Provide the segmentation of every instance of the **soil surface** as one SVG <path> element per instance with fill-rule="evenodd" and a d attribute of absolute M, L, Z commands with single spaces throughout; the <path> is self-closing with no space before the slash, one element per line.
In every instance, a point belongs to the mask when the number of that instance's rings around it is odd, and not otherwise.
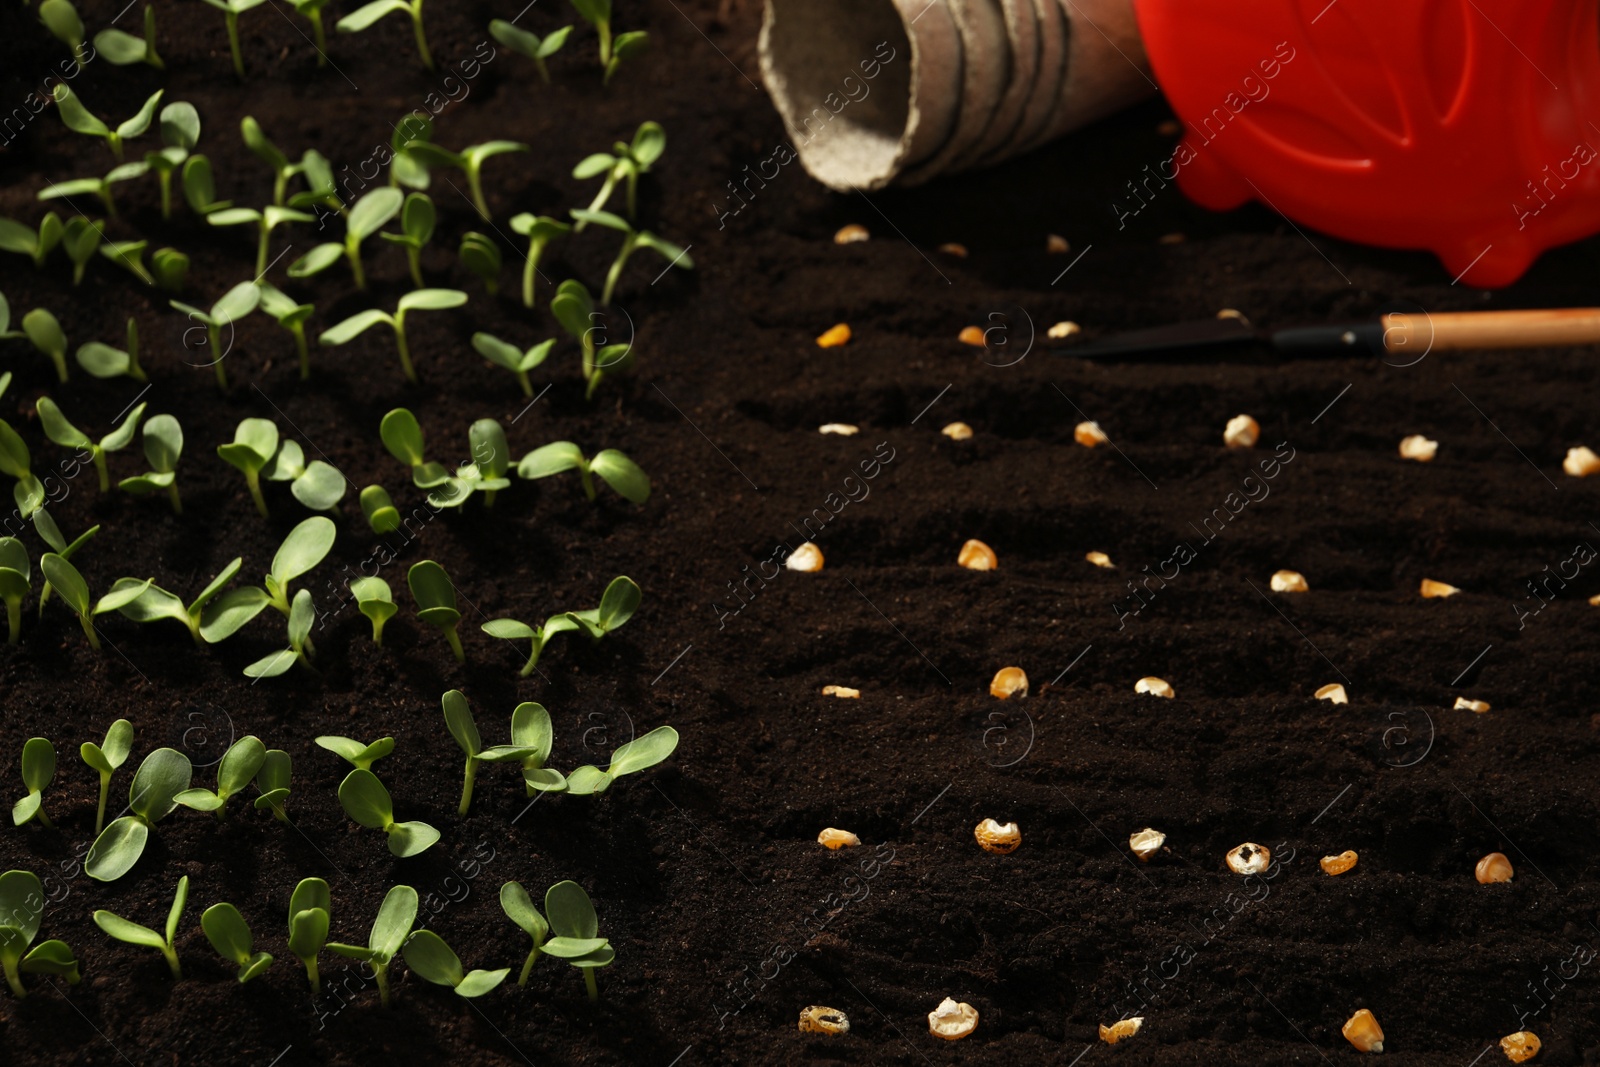
<path fill-rule="evenodd" d="M 132 574 L 191 597 L 235 555 L 255 581 L 305 509 L 275 482 L 266 522 L 215 450 L 242 417 L 265 417 L 350 479 L 332 556 L 299 584 L 317 595 L 316 668 L 250 684 L 240 669 L 284 643 L 271 611 L 224 645 L 197 648 L 177 625 L 101 616 L 98 655 L 58 599 L 0 656 L 0 753 L 42 734 L 61 752 L 44 807 L 56 824 L 0 832 L 0 862 L 48 876 L 41 937 L 65 938 L 84 963 L 81 985 L 30 977 L 26 1000 L 0 995 L 0 1039 L 14 1064 L 725 1063 L 1353 1063 L 1339 1026 L 1367 1006 L 1386 1030 L 1386 1062 L 1463 1067 L 1513 1030 L 1533 1029 L 1548 1064 L 1600 1063 L 1597 888 L 1600 658 L 1598 486 L 1561 474 L 1566 448 L 1600 441 L 1592 349 L 1274 364 L 1262 351 L 1164 366 L 1091 363 L 1044 349 L 1045 328 L 1070 318 L 1090 337 L 1240 309 L 1262 328 L 1360 319 L 1401 303 L 1428 310 L 1592 304 L 1599 244 L 1557 250 L 1510 291 L 1464 291 L 1428 255 L 1365 249 L 1300 231 L 1264 209 L 1210 216 L 1167 187 L 1118 227 L 1129 183 L 1173 151 L 1157 100 L 999 169 L 876 196 L 832 194 L 774 156 L 788 138 L 757 82 L 755 5 L 669 0 L 619 4 L 618 28 L 649 30 L 656 47 L 602 88 L 587 27 L 551 63 L 552 85 L 502 48 L 471 77 L 422 70 L 404 17 L 332 41 L 322 69 L 289 5 L 272 1 L 241 18 L 248 80 L 233 78 L 221 14 L 196 3 L 159 4 L 165 72 L 93 62 L 73 84 L 92 111 L 120 121 L 157 87 L 198 107 L 221 198 L 256 207 L 271 199 L 271 176 L 236 135 L 247 113 L 291 156 L 313 147 L 355 176 L 411 108 L 440 106 L 435 139 L 451 148 L 504 137 L 533 148 L 486 164 L 493 230 L 476 218 L 455 172 L 434 181 L 441 228 L 422 258 L 428 283 L 470 292 L 466 309 L 413 315 L 410 336 L 423 385 L 406 385 L 385 331 L 313 353 L 314 377 L 299 381 L 291 338 L 262 314 L 236 324 L 222 397 L 189 320 L 99 256 L 75 289 L 67 260 L 0 256 L 0 285 L 14 313 L 52 308 L 76 345 L 140 322 L 151 386 L 74 374 L 65 387 L 26 342 L 2 342 L 14 379 L 0 406 L 47 471 L 71 456 L 42 436 L 33 402 L 46 392 L 96 437 L 137 397 L 184 424 L 183 513 L 74 477 L 49 509 L 69 536 L 102 525 L 75 559 L 96 593 Z M 594 194 L 570 169 L 651 118 L 668 129 L 667 153 L 640 188 L 643 225 L 692 247 L 692 273 L 642 253 L 628 266 L 605 328 L 637 343 L 637 370 L 585 401 L 570 338 L 535 373 L 536 403 L 470 349 L 477 329 L 529 346 L 559 332 L 544 303 L 563 277 L 602 283 L 617 235 L 596 229 L 555 245 L 543 264 L 539 310 L 521 307 L 513 213 L 563 214 Z M 396 966 L 393 1011 L 355 969 L 325 953 L 318 999 L 285 944 L 288 895 L 308 875 L 330 882 L 334 939 L 361 942 L 388 887 L 405 882 L 468 968 L 520 967 L 528 943 L 497 905 L 500 884 L 582 883 L 617 954 L 591 1006 L 577 971 L 546 958 L 530 979 L 468 1002 Z M 112 783 L 115 811 L 139 759 L 162 744 L 187 752 L 205 785 L 229 740 L 253 733 L 294 758 L 288 826 L 235 798 L 226 822 L 179 808 L 127 878 L 106 886 L 84 875 L 98 783 L 75 753 L 121 715 L 136 725 L 135 755 Z M 585 500 L 571 474 L 433 517 L 377 437 L 379 417 L 400 404 L 416 410 L 436 460 L 465 460 L 471 420 L 499 418 L 517 455 L 555 439 L 625 450 L 655 481 L 648 504 Z M 670 722 L 683 736 L 675 757 L 595 798 L 546 795 L 530 808 L 513 770 L 483 766 L 469 817 L 455 815 L 463 763 L 438 707 L 450 687 L 464 689 L 490 744 L 523 699 L 552 710 L 557 768 L 597 762 L 633 734 Z M 179 247 L 195 258 L 185 299 L 204 306 L 253 272 L 254 234 L 206 227 L 183 205 L 163 222 L 153 178 L 120 185 L 111 237 Z M 343 815 L 335 791 L 348 766 L 312 743 L 322 733 L 398 740 L 379 767 L 402 817 L 437 825 L 441 843 L 405 861 Z M 46 110 L 0 151 L 0 215 L 37 222 L 43 185 L 109 169 L 111 154 Z M 601 644 L 558 638 L 530 679 L 518 678 L 523 649 L 480 633 L 483 620 L 590 607 L 618 573 L 643 585 L 639 615 Z M 340 265 L 313 284 L 290 282 L 284 267 L 325 236 L 293 225 L 275 234 L 271 280 L 318 306 L 311 333 L 409 289 L 402 250 L 370 241 L 366 294 Z M 21 5 L 0 10 L 0 104 L 20 106 L 64 54 Z M 415 617 L 404 568 L 438 559 L 460 588 L 466 667 Z M 90 920 L 99 907 L 157 927 L 183 874 L 192 879 L 176 984 L 156 952 L 108 940 Z M 429 4 L 432 52 L 456 72 L 518 4 Z M 201 910 L 235 902 L 276 964 L 243 987 L 198 930 Z M 402 604 L 380 650 L 341 586 L 376 570 Z M 468 230 L 491 233 L 507 263 L 492 299 L 454 256 Z M 416 519 L 409 534 L 373 535 L 354 496 L 378 482 Z M 948 995 L 979 1009 L 978 1031 L 957 1044 L 931 1038 L 924 1017 Z M 972 827 L 986 816 L 1021 824 L 1022 846 L 1009 856 L 979 851 Z M 1275 850 L 1269 878 L 1241 880 L 1222 857 L 1246 840 Z M 798 1034 L 797 1013 L 813 1003 L 849 1013 L 847 1037 Z M 809 575 L 771 564 L 814 535 L 828 566 Z M 1027 699 L 997 702 L 988 680 L 1013 664 L 1033 679 Z M 1242 411 L 1261 423 L 1258 448 L 1225 449 L 1221 427 Z M 1514 881 L 1480 886 L 1472 866 L 1491 850 L 1511 857 Z M 1168 838 L 1147 866 L 1130 858 L 1127 835 L 1150 825 Z M 1128 1013 L 1146 1020 L 1131 1042 L 1102 1046 L 1096 1028 Z M 1440 442 L 1431 465 L 1400 460 L 1395 445 L 1415 432 Z M 955 565 L 969 537 L 995 548 L 997 571 Z M 540 34 L 573 20 L 553 1 L 522 16 Z M 1087 450 L 1072 439 L 1080 420 L 1098 420 L 1115 445 Z M 827 825 L 858 833 L 861 846 L 829 853 L 814 838 Z M 1278 568 L 1305 573 L 1309 594 L 1270 593 Z M 1317 859 L 1348 848 L 1361 862 L 1333 879 Z M 145 470 L 137 447 L 109 459 L 115 478 Z M 1176 700 L 1135 694 L 1143 676 L 1168 679 Z M 825 351 L 812 339 L 839 321 L 855 338 Z M 965 325 L 992 327 L 987 351 L 955 341 Z M 91 35 L 120 6 L 83 0 Z M 1422 600 L 1423 577 L 1461 587 L 1451 599 Z M 831 234 L 853 221 L 873 239 L 838 247 Z M 1346 685 L 1348 705 L 1312 699 L 1329 682 Z M 821 696 L 830 683 L 860 688 L 858 701 Z M 1485 714 L 1451 710 L 1458 696 L 1490 702 Z"/>

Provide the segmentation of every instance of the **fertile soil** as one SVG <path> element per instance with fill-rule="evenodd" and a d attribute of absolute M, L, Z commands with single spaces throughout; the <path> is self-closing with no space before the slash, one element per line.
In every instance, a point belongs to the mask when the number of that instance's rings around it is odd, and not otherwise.
<path fill-rule="evenodd" d="M 13 380 L 2 406 L 44 472 L 70 456 L 41 434 L 33 402 L 47 392 L 97 437 L 135 396 L 184 424 L 181 518 L 160 499 L 99 492 L 85 471 L 49 509 L 67 534 L 103 527 L 75 558 L 95 592 L 131 574 L 191 597 L 235 555 L 255 581 L 305 509 L 275 482 L 267 522 L 215 450 L 242 417 L 265 417 L 350 479 L 332 557 L 302 582 L 319 600 L 315 668 L 251 684 L 240 669 L 284 643 L 271 611 L 224 645 L 197 648 L 177 625 L 101 616 L 98 655 L 58 599 L 3 654 L 0 753 L 43 734 L 61 754 L 44 806 L 57 826 L 5 829 L 0 861 L 49 877 L 41 937 L 65 938 L 84 963 L 81 985 L 29 976 L 26 1000 L 0 995 L 5 1061 L 18 1064 L 723 1063 L 1321 1063 L 1354 1057 L 1339 1028 L 1361 1006 L 1377 1014 L 1392 1062 L 1462 1067 L 1516 1029 L 1536 1031 L 1546 1064 L 1600 1063 L 1600 981 L 1595 974 L 1600 675 L 1596 487 L 1560 473 L 1567 447 L 1600 441 L 1593 350 L 1276 363 L 1261 350 L 1158 366 L 1092 363 L 1044 349 L 1043 330 L 1071 318 L 1088 337 L 1240 309 L 1263 328 L 1364 318 L 1401 301 L 1428 310 L 1593 304 L 1597 243 L 1556 251 L 1510 291 L 1466 292 L 1427 255 L 1366 249 L 1298 230 L 1264 209 L 1210 216 L 1166 187 L 1134 215 L 1126 184 L 1172 151 L 1156 101 L 999 169 L 872 197 L 829 194 L 790 162 L 762 183 L 786 134 L 756 81 L 754 4 L 621 3 L 618 28 L 649 30 L 655 48 L 602 88 L 586 28 L 552 62 L 552 85 L 503 48 L 469 80 L 421 69 L 404 17 L 333 40 L 323 69 L 286 3 L 242 16 L 247 81 L 233 78 L 221 13 L 196 3 L 161 5 L 164 72 L 94 62 L 73 84 L 92 111 L 120 121 L 156 88 L 198 106 L 221 197 L 253 207 L 271 199 L 271 176 L 236 135 L 248 113 L 292 156 L 312 146 L 356 175 L 410 109 L 441 104 L 435 139 L 450 147 L 509 137 L 533 148 L 486 165 L 492 230 L 439 174 L 440 231 L 423 257 L 428 284 L 470 291 L 467 308 L 411 317 L 420 388 L 404 383 L 386 330 L 313 353 L 314 377 L 300 382 L 290 337 L 259 313 L 236 324 L 222 397 L 190 321 L 100 256 L 76 289 L 67 260 L 0 256 L 0 286 L 15 313 L 52 308 L 76 345 L 140 322 L 151 385 L 55 375 L 25 341 L 3 343 Z M 637 369 L 585 402 L 570 338 L 535 372 L 536 404 L 470 349 L 478 329 L 528 346 L 560 332 L 543 303 L 563 277 L 601 284 L 618 236 L 597 228 L 552 247 L 536 312 L 520 306 L 515 212 L 561 215 L 594 195 L 570 168 L 649 118 L 668 129 L 667 153 L 640 189 L 642 225 L 692 247 L 692 273 L 642 253 L 628 266 L 606 328 L 636 341 Z M 496 901 L 502 883 L 584 885 L 617 952 L 591 1005 L 578 972 L 553 960 L 471 1002 L 397 967 L 392 1011 L 355 969 L 325 953 L 319 999 L 284 944 L 290 889 L 308 875 L 330 882 L 334 939 L 361 942 L 389 886 L 417 886 L 426 918 L 472 968 L 519 967 L 529 945 Z M 103 885 L 83 874 L 98 784 L 75 752 L 122 715 L 138 729 L 133 758 L 112 783 L 115 811 L 143 754 L 165 744 L 189 753 L 205 785 L 230 739 L 254 733 L 295 760 L 288 826 L 237 797 L 225 822 L 179 808 L 128 877 Z M 557 439 L 625 450 L 655 481 L 648 504 L 584 499 L 572 474 L 433 517 L 377 437 L 380 416 L 404 404 L 419 415 L 432 459 L 465 460 L 471 420 L 499 418 L 516 454 Z M 463 762 L 438 709 L 450 687 L 466 691 L 488 743 L 504 743 L 512 707 L 536 699 L 553 713 L 557 768 L 600 762 L 629 735 L 669 722 L 683 737 L 675 757 L 593 799 L 550 794 L 529 809 L 514 770 L 484 765 L 469 817 L 456 817 Z M 207 228 L 183 205 L 163 222 L 153 178 L 122 184 L 110 237 L 181 247 L 195 258 L 185 299 L 204 305 L 253 272 L 253 233 Z M 343 815 L 335 792 L 348 766 L 312 743 L 322 733 L 398 740 L 379 766 L 402 818 L 431 821 L 443 840 L 407 861 Z M 36 222 L 46 183 L 105 171 L 112 157 L 46 110 L 0 153 L 0 215 Z M 643 609 L 603 643 L 558 638 L 530 679 L 517 677 L 524 648 L 482 635 L 481 621 L 591 607 L 618 573 L 643 585 Z M 372 240 L 367 294 L 338 266 L 312 285 L 287 280 L 285 266 L 325 236 L 293 225 L 276 234 L 269 278 L 317 307 L 311 333 L 409 289 L 402 251 Z M 18 107 L 64 54 L 24 6 L 0 10 L 0 104 Z M 192 880 L 176 984 L 156 952 L 111 941 L 90 920 L 99 907 L 157 927 L 183 874 Z M 438 559 L 460 588 L 467 666 L 415 616 L 404 568 Z M 432 3 L 426 16 L 435 57 L 456 70 L 517 5 Z M 235 902 L 276 965 L 242 987 L 198 930 L 203 907 Z M 376 649 L 342 582 L 376 570 L 403 605 Z M 353 490 L 375 482 L 420 516 L 409 534 L 375 536 Z M 467 230 L 495 235 L 507 262 L 493 298 L 454 256 Z M 947 995 L 978 1007 L 978 1031 L 957 1044 L 931 1038 L 924 1017 Z M 1222 856 L 1245 840 L 1274 849 L 1271 877 L 1242 881 Z M 994 856 L 972 840 L 981 818 L 1018 821 L 1022 847 Z M 813 1003 L 848 1012 L 848 1036 L 797 1033 L 797 1013 Z M 828 566 L 806 575 L 770 563 L 814 534 Z M 1244 411 L 1262 424 L 1257 449 L 1223 448 L 1222 425 Z M 1032 695 L 1000 703 L 987 683 L 1009 664 L 1029 672 Z M 1480 886 L 1472 866 L 1491 850 L 1511 857 L 1514 881 Z M 1151 825 L 1168 839 L 1148 866 L 1126 851 L 1128 833 Z M 1096 1028 L 1129 1013 L 1147 1020 L 1131 1042 L 1101 1046 Z M 1439 440 L 1431 465 L 1400 460 L 1395 444 L 1412 432 Z M 994 546 L 997 571 L 955 565 L 967 538 Z M 829 853 L 814 840 L 829 825 L 860 834 L 860 847 Z M 541 34 L 573 19 L 549 2 L 521 20 Z M 1116 447 L 1081 448 L 1073 425 L 1097 419 Z M 1304 572 L 1310 594 L 1270 593 L 1277 568 Z M 840 321 L 855 331 L 847 347 L 819 350 L 813 337 Z M 1330 879 L 1316 861 L 1351 848 L 1356 870 Z M 138 447 L 110 458 L 115 478 L 145 470 Z M 994 327 L 987 352 L 955 341 L 972 324 Z M 1463 589 L 1447 601 L 1418 597 L 1425 576 Z M 1176 700 L 1134 694 L 1146 675 L 1168 679 Z M 120 6 L 84 0 L 91 35 Z M 846 222 L 868 226 L 869 243 L 834 245 Z M 1347 686 L 1346 706 L 1312 699 L 1330 681 Z M 1488 713 L 1451 710 L 1458 695 L 1490 702 Z M 829 683 L 860 688 L 858 701 L 821 696 Z M 958 443 L 938 431 L 959 418 L 975 435 Z M 1072 240 L 1068 256 L 1045 254 L 1049 232 Z"/>

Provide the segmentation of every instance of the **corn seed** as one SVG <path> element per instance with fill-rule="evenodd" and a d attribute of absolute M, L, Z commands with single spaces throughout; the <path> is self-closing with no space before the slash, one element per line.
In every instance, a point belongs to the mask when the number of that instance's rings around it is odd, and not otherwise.
<path fill-rule="evenodd" d="M 865 227 L 859 224 L 848 224 L 838 230 L 834 236 L 834 243 L 841 245 L 864 242 L 870 239 L 870 233 Z"/>
<path fill-rule="evenodd" d="M 1217 320 L 1221 321 L 1232 320 L 1237 321 L 1248 327 L 1250 323 L 1247 317 L 1241 312 L 1235 309 L 1229 308 L 1225 308 L 1218 311 L 1215 316 Z"/>
<path fill-rule="evenodd" d="M 1021 839 L 1020 829 L 1016 823 L 1008 823 L 1002 824 L 991 818 L 987 818 L 976 825 L 974 833 L 977 843 L 986 851 L 1001 854 L 1011 853 L 1020 845 Z"/>
<path fill-rule="evenodd" d="M 1047 237 L 1046 246 L 1048 254 L 1057 255 L 1062 255 L 1067 254 L 1070 250 L 1070 244 L 1064 237 L 1054 234 L 1049 234 Z"/>
<path fill-rule="evenodd" d="M 956 1040 L 966 1037 L 974 1031 L 978 1022 L 978 1011 L 971 1005 L 964 1002 L 959 1003 L 947 996 L 936 1009 L 928 1014 L 929 1032 L 937 1037 L 947 1040 Z"/>
<path fill-rule="evenodd" d="M 1422 579 L 1420 586 L 1420 593 L 1423 598 L 1445 598 L 1455 595 L 1461 591 L 1458 587 L 1449 584 L 1428 579 Z"/>
<path fill-rule="evenodd" d="M 1541 1050 L 1542 1042 L 1533 1032 L 1521 1031 L 1503 1037 L 1500 1041 L 1500 1045 L 1508 1059 L 1514 1063 L 1521 1063 L 1533 1058 Z"/>
<path fill-rule="evenodd" d="M 1099 1035 L 1101 1040 L 1108 1044 L 1114 1044 L 1133 1036 L 1141 1029 L 1144 1017 L 1131 1017 L 1119 1021 L 1108 1027 L 1101 1023 L 1099 1027 Z"/>
<path fill-rule="evenodd" d="M 1167 698 L 1175 698 L 1175 691 L 1167 682 L 1157 677 L 1149 676 L 1136 681 L 1135 692 L 1139 694 L 1147 694 Z"/>
<path fill-rule="evenodd" d="M 836 1009 L 815 1005 L 806 1007 L 800 1012 L 798 1028 L 800 1032 L 812 1032 L 830 1034 L 840 1034 L 849 1032 L 850 1024 L 845 1013 Z"/>
<path fill-rule="evenodd" d="M 1420 462 L 1430 462 L 1435 458 L 1438 447 L 1438 442 L 1421 435 L 1413 435 L 1403 438 L 1399 444 L 1399 454 L 1403 458 Z"/>
<path fill-rule="evenodd" d="M 1491 705 L 1487 702 L 1459 697 L 1454 701 L 1453 710 L 1466 710 L 1481 714 L 1491 710 Z"/>
<path fill-rule="evenodd" d="M 1300 593 L 1309 591 L 1309 586 L 1303 575 L 1298 572 L 1289 570 L 1278 570 L 1271 575 L 1270 584 L 1272 591 L 1283 593 Z"/>
<path fill-rule="evenodd" d="M 997 556 L 987 544 L 975 539 L 970 539 L 962 545 L 958 555 L 958 564 L 968 569 L 988 571 L 995 569 L 998 564 Z"/>
<path fill-rule="evenodd" d="M 823 434 L 832 434 L 846 436 L 853 436 L 859 432 L 859 428 L 853 424 L 829 423 L 819 427 L 819 432 Z"/>
<path fill-rule="evenodd" d="M 1092 564 L 1098 567 L 1106 569 L 1113 569 L 1114 566 L 1109 556 L 1103 552 L 1095 551 L 1091 551 L 1086 554 L 1085 559 Z"/>
<path fill-rule="evenodd" d="M 1053 325 L 1047 330 L 1047 336 L 1052 339 L 1064 339 L 1081 333 L 1081 327 L 1076 323 L 1068 320 L 1064 320 Z"/>
<path fill-rule="evenodd" d="M 827 330 L 816 339 L 817 346 L 827 348 L 842 346 L 850 341 L 852 334 L 848 324 L 840 323 Z"/>
<path fill-rule="evenodd" d="M 1587 447 L 1580 446 L 1569 449 L 1563 462 L 1563 470 L 1569 475 L 1576 477 L 1585 477 L 1600 472 L 1600 456 Z"/>
<path fill-rule="evenodd" d="M 1481 858 L 1476 865 L 1475 876 L 1480 883 L 1487 884 L 1510 881 L 1513 877 L 1514 871 L 1509 859 L 1501 852 L 1493 852 Z"/>
<path fill-rule="evenodd" d="M 1315 691 L 1314 698 L 1321 700 L 1325 700 L 1335 704 L 1347 704 L 1348 700 L 1346 692 L 1343 686 L 1337 682 L 1322 686 Z"/>
<path fill-rule="evenodd" d="M 1253 448 L 1259 439 L 1260 433 L 1259 424 L 1251 416 L 1242 414 L 1231 418 L 1225 428 L 1223 438 L 1227 447 L 1234 449 Z"/>
<path fill-rule="evenodd" d="M 1347 850 L 1340 854 L 1325 856 L 1320 860 L 1320 865 L 1323 871 L 1331 876 L 1336 876 L 1344 873 L 1354 868 L 1358 861 L 1358 854 L 1352 850 Z"/>
<path fill-rule="evenodd" d="M 1129 846 L 1134 855 L 1142 862 L 1147 862 L 1163 847 L 1167 835 L 1151 828 L 1145 828 L 1130 835 Z"/>
<path fill-rule="evenodd" d="M 797 549 L 785 559 L 785 568 L 801 572 L 813 573 L 822 570 L 825 562 L 821 550 L 812 542 L 806 542 Z"/>
<path fill-rule="evenodd" d="M 1029 692 L 1029 681 L 1024 671 L 1017 667 L 1005 667 L 996 673 L 991 682 L 990 691 L 991 695 L 1001 699 L 1008 699 L 1012 697 L 1026 697 Z"/>
<path fill-rule="evenodd" d="M 1341 1032 L 1356 1049 L 1362 1052 L 1381 1053 L 1384 1049 L 1384 1035 L 1382 1029 L 1369 1009 L 1359 1009 L 1344 1025 Z"/>
<path fill-rule="evenodd" d="M 978 326 L 969 325 L 961 330 L 958 336 L 960 342 L 969 346 L 984 347 L 986 343 L 984 330 Z"/>
<path fill-rule="evenodd" d="M 1257 874 L 1266 870 L 1270 863 L 1270 849 L 1249 841 L 1230 850 L 1225 856 L 1228 867 L 1236 873 L 1243 875 Z"/>
<path fill-rule="evenodd" d="M 941 434 L 955 441 L 962 441 L 970 439 L 973 435 L 971 426 L 963 422 L 952 422 L 941 429 Z"/>
<path fill-rule="evenodd" d="M 1074 431 L 1074 439 L 1081 445 L 1091 448 L 1106 443 L 1110 440 L 1096 421 L 1086 421 L 1078 424 Z"/>
<path fill-rule="evenodd" d="M 823 687 L 822 691 L 822 695 L 835 697 L 856 699 L 860 697 L 860 691 L 854 688 L 836 685 L 828 685 Z"/>
<path fill-rule="evenodd" d="M 817 839 L 819 843 L 831 850 L 836 850 L 843 847 L 854 847 L 860 845 L 860 840 L 858 836 L 848 831 L 830 827 L 820 832 Z"/>
<path fill-rule="evenodd" d="M 938 251 L 955 258 L 964 259 L 968 257 L 968 249 L 963 244 L 957 243 L 946 243 L 938 246 Z"/>

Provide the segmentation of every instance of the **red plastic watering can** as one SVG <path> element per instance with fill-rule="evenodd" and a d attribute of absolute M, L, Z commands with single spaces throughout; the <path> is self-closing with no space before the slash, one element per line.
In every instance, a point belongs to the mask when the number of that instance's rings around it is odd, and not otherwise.
<path fill-rule="evenodd" d="M 1135 0 L 1139 25 L 1157 79 L 1186 128 L 1186 136 L 1162 174 L 1205 207 L 1225 211 L 1255 199 L 1293 220 L 1338 237 L 1382 246 L 1433 250 L 1453 277 L 1473 286 L 1499 287 L 1515 281 L 1544 249 L 1600 232 L 1600 4 L 1595 0 Z"/>

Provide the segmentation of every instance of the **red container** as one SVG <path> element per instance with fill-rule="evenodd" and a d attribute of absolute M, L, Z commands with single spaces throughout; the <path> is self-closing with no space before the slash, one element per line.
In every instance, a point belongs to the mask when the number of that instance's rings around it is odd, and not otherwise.
<path fill-rule="evenodd" d="M 1387 247 L 1432 249 L 1451 275 L 1472 286 L 1495 287 L 1514 282 L 1544 249 L 1600 232 L 1600 5 L 1594 0 L 1135 0 L 1138 21 L 1157 80 L 1188 131 L 1167 171 L 1190 197 L 1208 208 L 1226 211 L 1254 199 L 1299 223 L 1339 237 Z"/>

